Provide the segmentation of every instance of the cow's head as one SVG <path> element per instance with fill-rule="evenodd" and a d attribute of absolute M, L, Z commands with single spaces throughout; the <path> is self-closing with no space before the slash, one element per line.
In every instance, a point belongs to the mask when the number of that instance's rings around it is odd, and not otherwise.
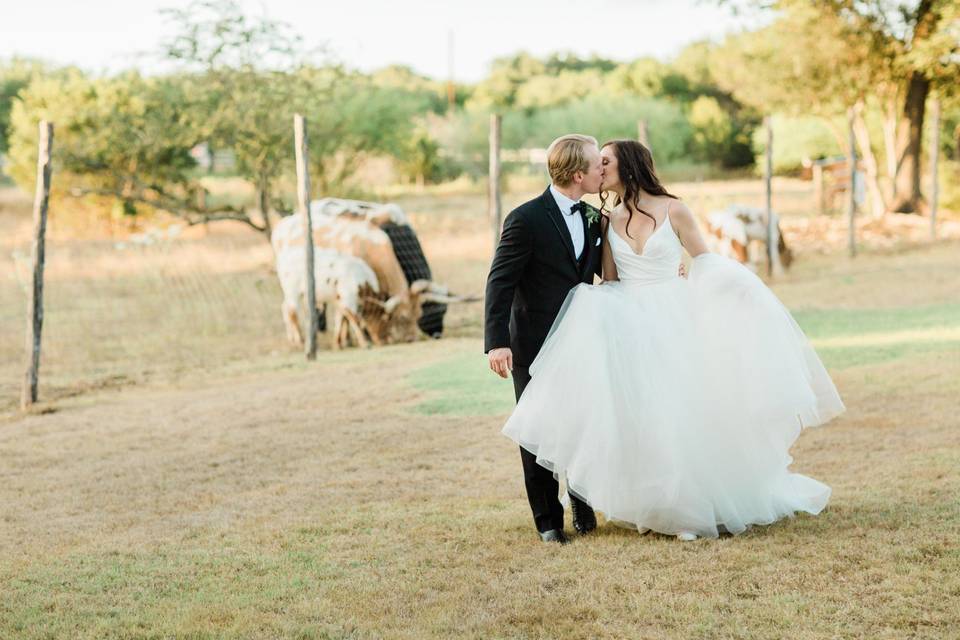
<path fill-rule="evenodd" d="M 429 302 L 446 304 L 475 301 L 479 298 L 451 294 L 446 287 L 429 280 L 422 279 L 415 281 L 404 291 L 376 303 L 379 308 L 379 321 L 375 320 L 368 325 L 377 328 L 383 341 L 392 343 L 411 342 L 417 339 L 420 333 L 418 323 L 423 311 L 423 304 Z"/>

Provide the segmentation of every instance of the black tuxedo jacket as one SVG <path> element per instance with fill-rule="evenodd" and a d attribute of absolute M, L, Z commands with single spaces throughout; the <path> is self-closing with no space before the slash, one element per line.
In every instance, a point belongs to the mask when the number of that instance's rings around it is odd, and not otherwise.
<path fill-rule="evenodd" d="M 593 283 L 595 274 L 601 274 L 600 221 L 590 223 L 581 215 L 585 241 L 580 260 L 576 259 L 570 232 L 548 187 L 542 195 L 516 208 L 507 216 L 487 280 L 485 296 L 485 353 L 495 348 L 510 347 L 513 353 L 514 366 L 526 367 L 531 364 L 539 351 L 570 289 L 581 283 Z"/>

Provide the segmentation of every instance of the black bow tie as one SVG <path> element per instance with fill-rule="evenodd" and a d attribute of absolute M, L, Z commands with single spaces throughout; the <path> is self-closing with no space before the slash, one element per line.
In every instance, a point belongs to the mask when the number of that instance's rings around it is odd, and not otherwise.
<path fill-rule="evenodd" d="M 586 204 L 582 201 L 578 201 L 572 205 L 571 210 L 571 215 L 578 212 L 582 213 L 586 211 Z"/>

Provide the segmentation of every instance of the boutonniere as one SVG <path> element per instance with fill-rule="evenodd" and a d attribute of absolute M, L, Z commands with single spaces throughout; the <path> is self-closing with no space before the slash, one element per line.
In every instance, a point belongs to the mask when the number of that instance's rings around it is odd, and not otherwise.
<path fill-rule="evenodd" d="M 584 202 L 583 205 L 583 214 L 589 225 L 590 224 L 594 224 L 599 220 L 601 215 L 600 211 L 588 203 Z"/>

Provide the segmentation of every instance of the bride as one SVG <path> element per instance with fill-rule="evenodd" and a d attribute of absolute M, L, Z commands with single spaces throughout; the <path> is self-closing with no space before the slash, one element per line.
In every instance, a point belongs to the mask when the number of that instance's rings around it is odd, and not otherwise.
<path fill-rule="evenodd" d="M 568 491 L 619 524 L 676 536 L 684 540 L 717 536 L 721 530 L 736 534 L 755 524 L 768 524 L 799 511 L 818 514 L 828 502 L 831 488 L 816 480 L 790 471 L 790 448 L 804 428 L 821 425 L 843 412 L 844 406 L 828 374 L 789 312 L 760 280 L 739 263 L 708 252 L 689 208 L 663 187 L 655 173 L 649 150 L 637 141 L 620 140 L 602 146 L 604 203 L 612 192 L 616 206 L 609 213 L 603 205 L 603 282 L 599 285 L 580 284 L 570 291 L 530 371 L 532 378 L 502 432 L 537 457 L 537 463 L 565 479 Z M 684 248 L 693 257 L 688 280 L 676 276 Z"/>

